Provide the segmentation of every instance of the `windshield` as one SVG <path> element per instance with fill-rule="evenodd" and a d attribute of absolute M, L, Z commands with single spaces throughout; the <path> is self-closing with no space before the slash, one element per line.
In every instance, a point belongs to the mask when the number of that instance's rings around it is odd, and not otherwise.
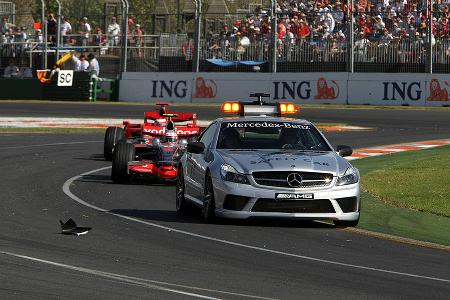
<path fill-rule="evenodd" d="M 310 125 L 288 121 L 240 121 L 238 122 L 227 122 L 222 124 L 217 145 L 217 149 L 266 149 L 289 150 L 332 151 L 316 128 Z"/>

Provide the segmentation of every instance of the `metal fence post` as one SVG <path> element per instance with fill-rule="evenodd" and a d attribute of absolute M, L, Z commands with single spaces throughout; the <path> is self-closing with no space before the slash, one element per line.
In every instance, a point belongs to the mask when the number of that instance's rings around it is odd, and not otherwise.
<path fill-rule="evenodd" d="M 122 72 L 126 72 L 127 70 L 128 49 L 128 29 L 129 31 L 128 22 L 129 8 L 129 4 L 128 0 L 124 0 L 125 4 L 125 39 L 123 51 L 124 53 L 124 71 Z"/>
<path fill-rule="evenodd" d="M 59 50 L 61 43 L 61 4 L 60 0 L 56 0 L 56 1 L 58 5 L 58 12 L 57 29 L 57 40 L 56 57 L 55 61 L 57 61 L 59 58 Z"/>
<path fill-rule="evenodd" d="M 271 15 L 272 13 L 271 28 L 272 32 L 271 33 L 271 43 L 272 47 L 271 52 L 270 58 L 271 56 L 271 72 L 276 73 L 277 71 L 277 25 L 276 4 L 276 0 L 271 0 Z"/>
<path fill-rule="evenodd" d="M 46 33 L 44 31 L 45 24 L 44 26 L 45 12 L 45 4 L 44 0 L 41 0 L 41 26 L 42 34 Z M 42 53 L 42 64 L 41 68 L 44 69 L 46 69 L 47 61 L 47 50 L 45 45 L 45 52 Z M 46 46 L 47 40 L 45 39 L 47 39 L 45 35 L 43 38 L 43 42 Z"/>
<path fill-rule="evenodd" d="M 121 57 L 120 61 L 121 67 L 121 73 L 126 72 L 127 70 L 127 65 L 128 53 L 127 55 L 128 47 L 128 10 L 129 4 L 127 0 L 120 0 L 122 4 L 122 28 L 121 41 L 121 45 L 123 45 L 123 48 L 121 52 Z M 121 78 L 122 74 L 120 74 Z"/>
<path fill-rule="evenodd" d="M 194 34 L 194 47 L 193 60 L 192 71 L 195 72 L 199 72 L 200 56 L 200 47 L 201 25 L 201 4 L 202 6 L 201 0 L 194 0 L 196 8 L 195 11 L 195 18 L 196 24 Z"/>
<path fill-rule="evenodd" d="M 347 53 L 348 53 L 347 57 L 348 61 L 347 65 L 347 69 L 349 73 L 353 73 L 354 71 L 354 28 L 353 7 L 353 0 L 349 0 L 348 2 L 347 11 L 348 33 L 348 46 Z"/>
<path fill-rule="evenodd" d="M 44 54 L 45 52 L 44 59 L 44 69 L 47 69 L 48 65 L 48 23 L 46 19 L 44 23 L 43 22 L 44 36 Z"/>
<path fill-rule="evenodd" d="M 427 29 L 428 41 L 428 47 L 427 51 L 428 53 L 426 65 L 427 65 L 427 73 L 432 74 L 433 72 L 433 47 L 432 43 L 433 37 L 433 30 L 432 26 L 433 20 L 432 22 L 433 16 L 433 11 L 432 7 L 433 3 L 433 0 L 427 0 L 427 19 L 428 17 L 427 23 L 428 31 Z"/>

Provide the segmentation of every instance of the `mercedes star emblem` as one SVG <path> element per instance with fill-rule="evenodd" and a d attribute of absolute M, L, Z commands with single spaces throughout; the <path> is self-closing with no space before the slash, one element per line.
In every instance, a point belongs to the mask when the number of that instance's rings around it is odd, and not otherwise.
<path fill-rule="evenodd" d="M 287 181 L 288 185 L 295 188 L 300 186 L 302 181 L 302 176 L 300 174 L 296 173 L 292 173 L 287 176 Z"/>

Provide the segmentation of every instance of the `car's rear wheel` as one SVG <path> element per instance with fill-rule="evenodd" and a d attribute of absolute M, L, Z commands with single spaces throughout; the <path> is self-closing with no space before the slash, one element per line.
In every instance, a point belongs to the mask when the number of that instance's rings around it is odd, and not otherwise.
<path fill-rule="evenodd" d="M 186 201 L 185 196 L 185 185 L 183 171 L 181 166 L 178 167 L 178 172 L 176 184 L 176 208 L 177 214 L 181 216 L 187 214 L 189 210 L 189 205 Z"/>
<path fill-rule="evenodd" d="M 211 177 L 208 175 L 205 180 L 204 196 L 202 208 L 202 217 L 205 222 L 210 223 L 214 222 L 216 216 L 215 215 L 215 203 L 213 186 Z"/>
<path fill-rule="evenodd" d="M 112 180 L 117 183 L 123 183 L 128 181 L 130 176 L 128 170 L 128 162 L 135 160 L 135 149 L 133 145 L 124 141 L 119 141 L 114 147 L 112 163 Z"/>
<path fill-rule="evenodd" d="M 125 134 L 123 128 L 117 127 L 108 127 L 105 133 L 104 142 L 104 158 L 107 160 L 112 160 L 112 155 L 113 149 L 116 143 L 121 140 L 125 138 Z"/>
<path fill-rule="evenodd" d="M 334 225 L 340 227 L 355 227 L 357 226 L 359 222 L 359 217 L 357 220 L 351 221 L 345 221 L 337 220 L 333 221 Z"/>

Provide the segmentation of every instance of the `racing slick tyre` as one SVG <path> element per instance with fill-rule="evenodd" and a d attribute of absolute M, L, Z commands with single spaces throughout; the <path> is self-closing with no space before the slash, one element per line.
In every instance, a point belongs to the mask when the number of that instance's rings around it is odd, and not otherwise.
<path fill-rule="evenodd" d="M 209 174 L 208 174 L 205 180 L 205 183 L 204 196 L 201 215 L 203 219 L 206 223 L 213 223 L 215 220 L 215 205 L 214 192 L 213 187 L 212 180 Z"/>
<path fill-rule="evenodd" d="M 108 127 L 105 133 L 104 142 L 104 157 L 107 161 L 112 159 L 112 152 L 115 144 L 120 140 L 125 138 L 125 134 L 123 128 L 119 127 Z"/>
<path fill-rule="evenodd" d="M 333 223 L 338 227 L 355 227 L 357 226 L 359 222 L 359 217 L 357 220 L 351 221 L 346 221 L 334 220 Z"/>
<path fill-rule="evenodd" d="M 129 177 L 128 166 L 128 162 L 135 160 L 135 149 L 133 145 L 124 141 L 121 141 L 115 145 L 113 153 L 112 166 L 112 172 L 111 174 L 113 182 L 118 183 L 123 183 L 128 181 Z"/>
<path fill-rule="evenodd" d="M 183 171 L 181 166 L 178 167 L 178 172 L 176 184 L 176 210 L 178 215 L 181 216 L 186 215 L 189 211 L 189 205 L 186 200 L 184 195 L 185 187 Z"/>

